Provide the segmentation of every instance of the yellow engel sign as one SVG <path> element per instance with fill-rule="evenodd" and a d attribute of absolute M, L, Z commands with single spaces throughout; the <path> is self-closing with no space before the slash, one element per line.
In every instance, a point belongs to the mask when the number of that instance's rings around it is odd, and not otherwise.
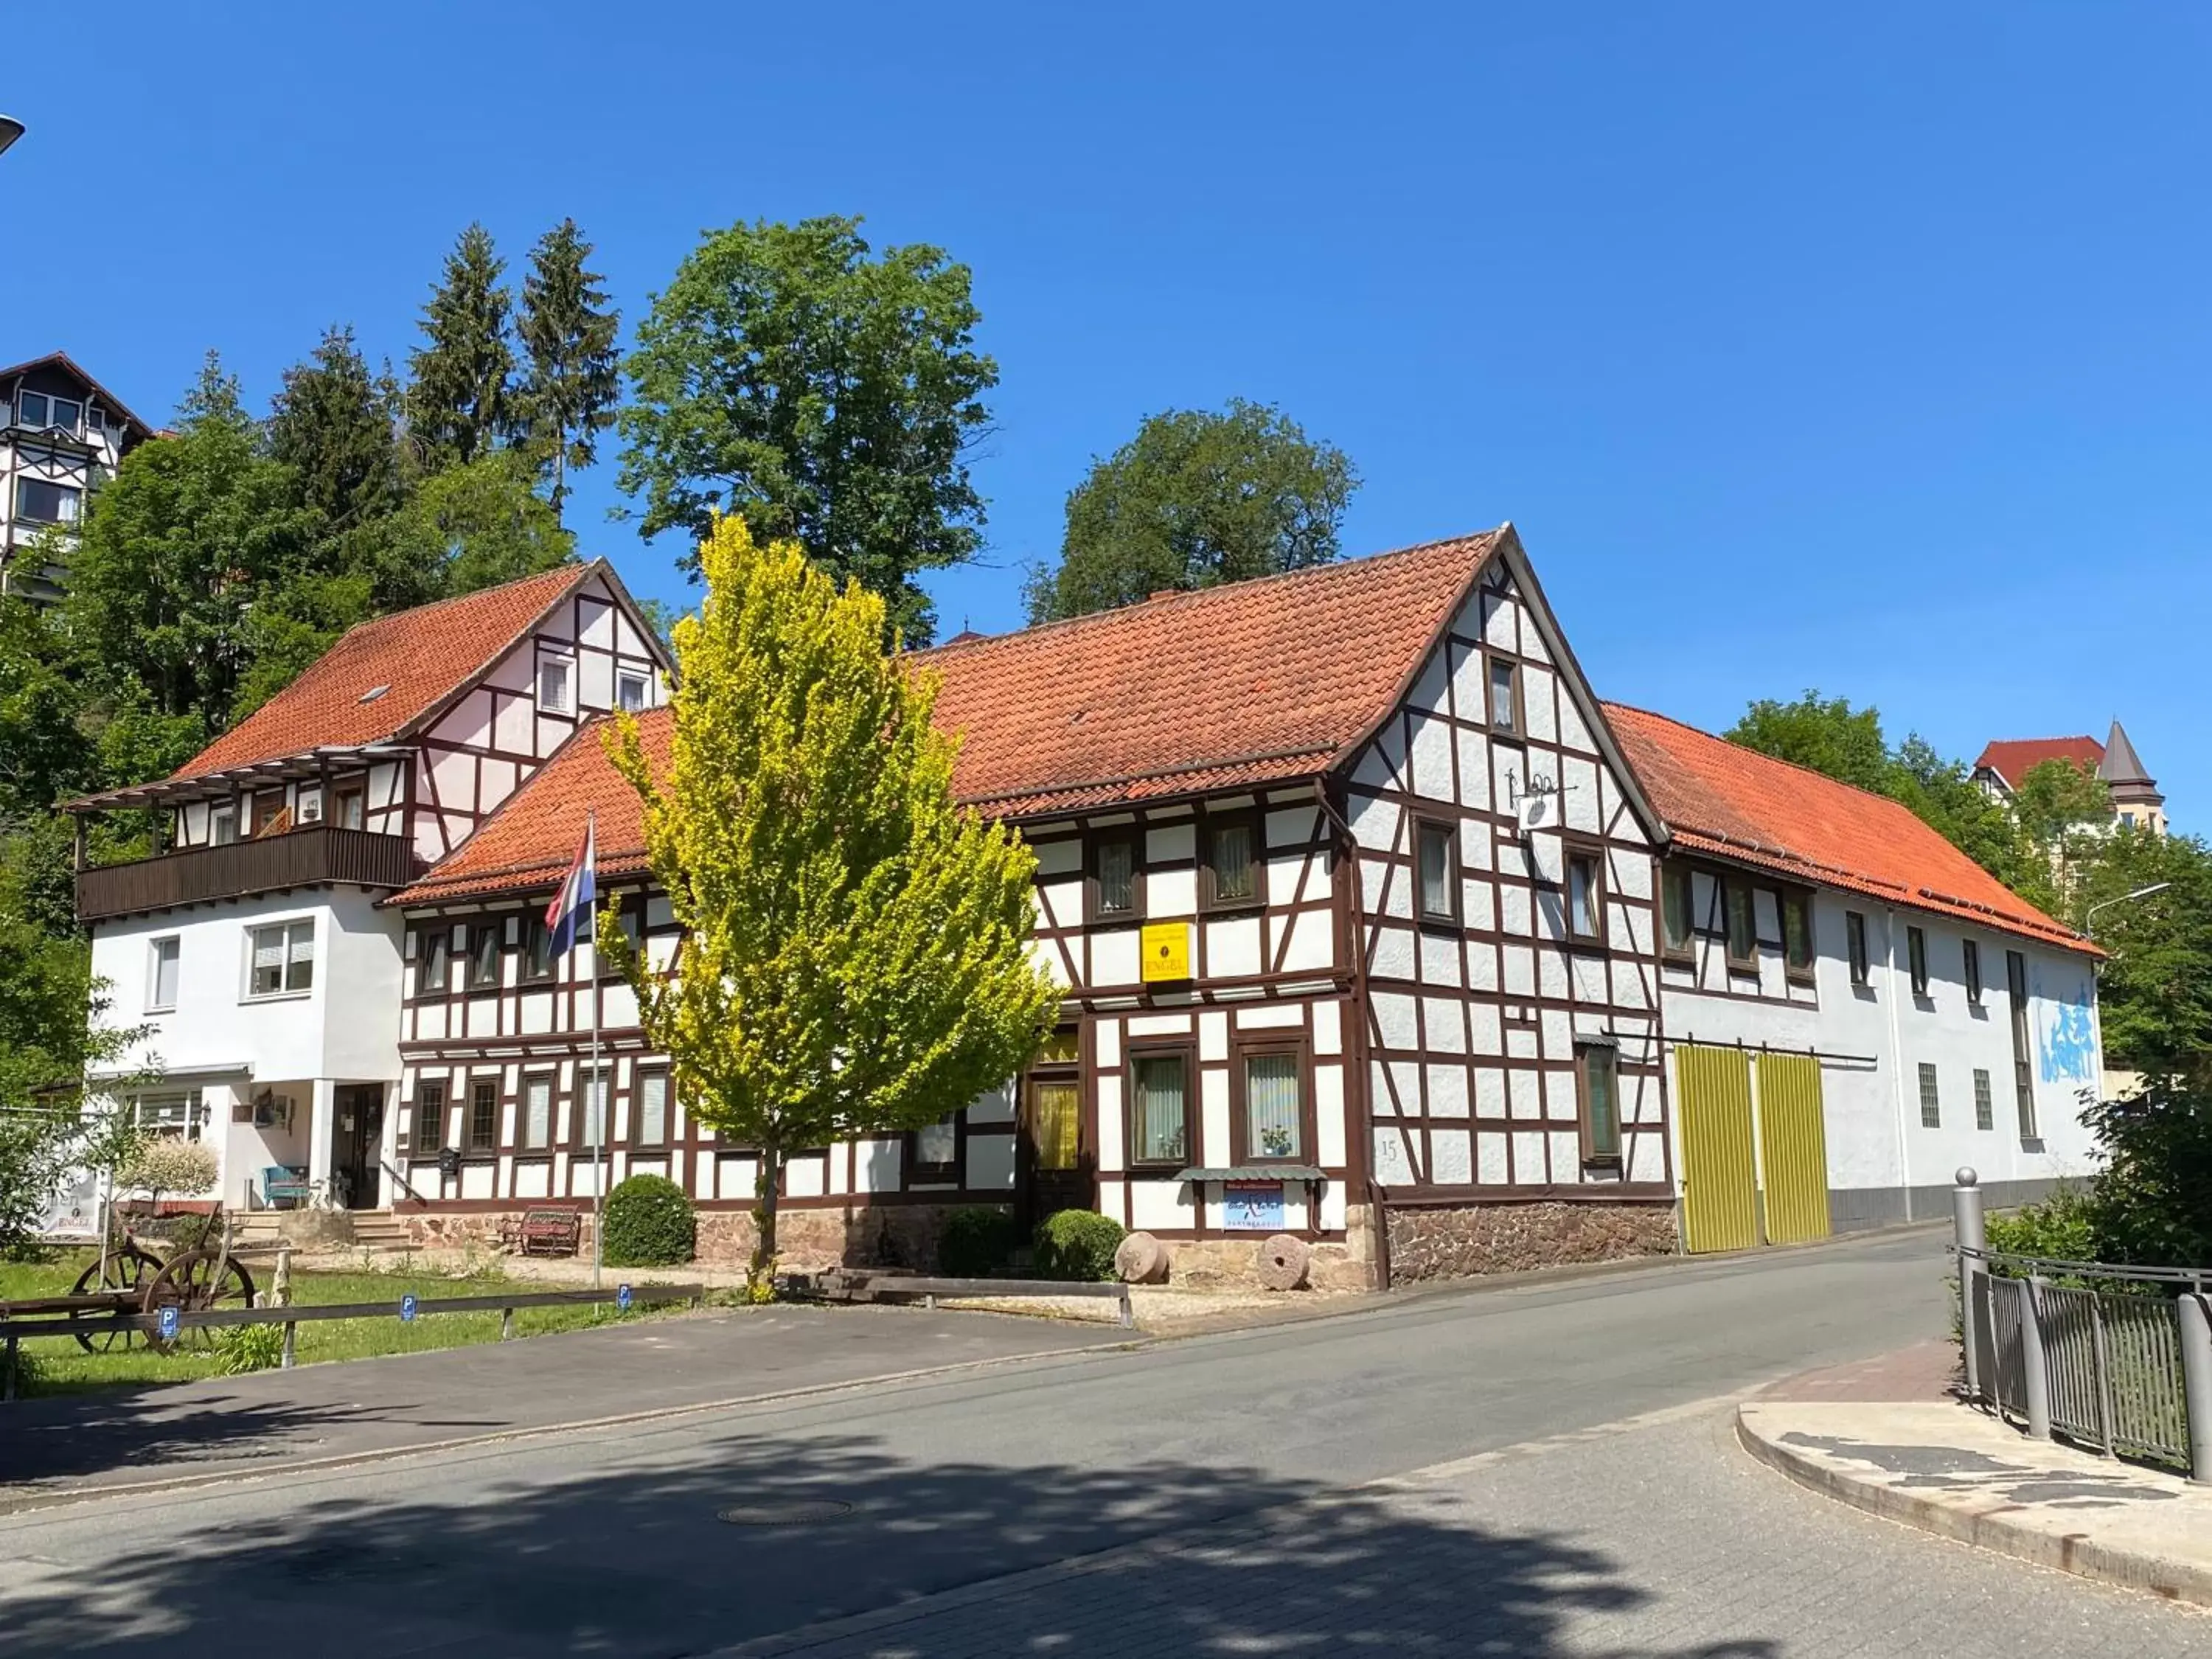
<path fill-rule="evenodd" d="M 1188 981 L 1190 977 L 1189 924 L 1179 921 L 1148 924 L 1141 929 L 1141 978 L 1144 982 Z"/>

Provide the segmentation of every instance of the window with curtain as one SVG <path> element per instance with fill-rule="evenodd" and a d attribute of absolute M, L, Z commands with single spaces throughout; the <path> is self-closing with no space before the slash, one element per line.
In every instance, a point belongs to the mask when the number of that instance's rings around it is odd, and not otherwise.
<path fill-rule="evenodd" d="M 1248 1054 L 1243 1064 L 1245 1134 L 1243 1157 L 1254 1160 L 1298 1160 L 1304 1157 L 1301 1072 L 1298 1055 L 1294 1052 Z"/>
<path fill-rule="evenodd" d="M 179 990 L 180 962 L 180 936 L 169 936 L 152 941 L 147 1012 L 169 1011 L 175 1009 Z"/>
<path fill-rule="evenodd" d="M 1188 1157 L 1188 1066 L 1182 1054 L 1139 1054 L 1133 1060 L 1134 1160 L 1143 1164 L 1183 1164 Z"/>
<path fill-rule="evenodd" d="M 578 1074 L 578 1109 L 574 1144 L 586 1151 L 596 1146 L 603 1147 L 607 1144 L 609 1127 L 607 1112 L 611 1074 L 604 1068 L 593 1073 L 580 1068 Z"/>
<path fill-rule="evenodd" d="M 524 1084 L 523 1117 L 521 1144 L 526 1149 L 544 1150 L 550 1146 L 552 1121 L 553 1079 L 550 1073 L 526 1078 Z"/>
<path fill-rule="evenodd" d="M 449 963 L 451 951 L 450 928 L 441 923 L 422 936 L 418 994 L 443 996 L 450 990 Z"/>
<path fill-rule="evenodd" d="M 1247 904 L 1258 897 L 1254 830 L 1249 821 L 1228 821 L 1208 825 L 1208 848 L 1212 902 L 1218 905 Z"/>
<path fill-rule="evenodd" d="M 467 980 L 470 989 L 495 988 L 499 985 L 502 923 L 495 922 L 479 925 L 472 933 Z"/>
<path fill-rule="evenodd" d="M 1490 723 L 1494 731 L 1508 734 L 1517 733 L 1520 728 L 1520 717 L 1517 669 L 1510 660 L 1492 657 L 1488 665 Z"/>
<path fill-rule="evenodd" d="M 1732 963 L 1747 963 L 1756 962 L 1757 941 L 1753 892 L 1748 884 L 1731 878 L 1725 886 L 1726 954 Z"/>
<path fill-rule="evenodd" d="M 420 1156 L 436 1152 L 443 1145 L 446 1097 L 445 1085 L 442 1082 L 420 1081 L 417 1087 L 412 1127 L 413 1151 Z"/>
<path fill-rule="evenodd" d="M 638 1074 L 635 1107 L 635 1142 L 641 1146 L 663 1146 L 669 1140 L 668 1095 L 668 1074 L 656 1072 Z"/>
<path fill-rule="evenodd" d="M 1032 1086 L 1032 1135 L 1037 1168 L 1048 1172 L 1076 1170 L 1079 1160 L 1079 1090 L 1076 1081 L 1065 1080 L 1037 1081 Z"/>
<path fill-rule="evenodd" d="M 951 1115 L 914 1132 L 914 1157 L 917 1173 L 927 1171 L 950 1176 L 957 1163 L 958 1145 L 957 1118 Z"/>
<path fill-rule="evenodd" d="M 1453 830 L 1449 825 L 1424 822 L 1417 826 L 1417 872 L 1420 912 L 1425 920 L 1448 921 L 1457 919 Z"/>

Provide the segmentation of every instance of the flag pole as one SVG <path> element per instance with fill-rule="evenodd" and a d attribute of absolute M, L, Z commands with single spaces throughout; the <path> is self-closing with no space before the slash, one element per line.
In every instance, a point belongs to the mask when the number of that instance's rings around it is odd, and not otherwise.
<path fill-rule="evenodd" d="M 594 1165 L 593 1289 L 601 1289 L 604 1254 L 604 1202 L 606 1171 L 605 1163 L 605 1120 L 611 1105 L 611 1093 L 600 1072 L 600 1017 L 602 962 L 597 938 L 596 841 L 596 807 L 587 809 L 587 846 L 593 866 L 593 954 L 591 993 L 592 1014 L 590 1088 L 592 1103 L 592 1152 Z"/>

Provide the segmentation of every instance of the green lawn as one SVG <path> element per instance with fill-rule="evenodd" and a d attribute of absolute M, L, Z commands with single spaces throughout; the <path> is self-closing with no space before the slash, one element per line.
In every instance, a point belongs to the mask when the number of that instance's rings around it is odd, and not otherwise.
<path fill-rule="evenodd" d="M 297 1328 L 296 1358 L 301 1364 L 451 1347 L 499 1340 L 501 1316 L 496 1311 L 425 1316 L 406 1323 L 398 1317 L 399 1298 L 410 1291 L 422 1300 L 494 1294 L 508 1288 L 523 1294 L 562 1288 L 541 1282 L 511 1279 L 493 1271 L 458 1278 L 404 1269 L 393 1271 L 294 1272 L 292 1300 L 298 1304 L 386 1303 L 393 1309 L 390 1316 L 301 1323 Z M 193 1333 L 166 1355 L 138 1343 L 100 1354 L 89 1354 L 72 1338 L 26 1340 L 21 1348 L 28 1363 L 19 1391 L 25 1395 L 70 1392 L 116 1384 L 178 1382 L 221 1374 L 223 1364 L 209 1334 Z M 64 1251 L 36 1264 L 0 1261 L 0 1300 L 67 1294 L 92 1257 L 90 1251 Z M 516 1310 L 514 1324 L 517 1338 L 653 1316 L 643 1311 L 622 1316 L 611 1305 L 574 1304 Z M 274 1263 L 261 1256 L 252 1262 L 257 1289 L 266 1293 Z"/>

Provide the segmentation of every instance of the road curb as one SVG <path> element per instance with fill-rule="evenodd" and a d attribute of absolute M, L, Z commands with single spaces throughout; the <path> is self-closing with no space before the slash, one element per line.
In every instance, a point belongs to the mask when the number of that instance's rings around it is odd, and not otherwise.
<path fill-rule="evenodd" d="M 2018 1523 L 2002 1510 L 1978 1510 L 1944 1503 L 1830 1467 L 1760 1432 L 1745 1414 L 1759 1402 L 1745 1402 L 1735 1412 L 1736 1437 L 1747 1454 L 1802 1487 L 1870 1514 L 2038 1565 L 2194 1605 L 2212 1607 L 2212 1567 L 2100 1543 L 2081 1533 L 2058 1534 Z"/>

